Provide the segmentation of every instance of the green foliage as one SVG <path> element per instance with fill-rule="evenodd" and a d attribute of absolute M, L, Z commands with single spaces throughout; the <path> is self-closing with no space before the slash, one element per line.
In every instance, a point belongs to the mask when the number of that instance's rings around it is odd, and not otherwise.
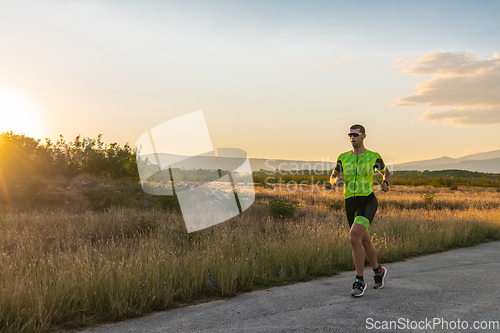
<path fill-rule="evenodd" d="M 449 170 L 429 171 L 427 170 L 422 172 L 418 171 L 395 171 L 390 184 L 399 185 L 408 185 L 413 186 L 426 185 L 430 185 L 434 187 L 447 187 L 455 191 L 459 186 L 500 187 L 500 174 L 476 172 L 463 170 Z"/>
<path fill-rule="evenodd" d="M 269 215 L 274 218 L 284 219 L 291 218 L 294 216 L 297 209 L 298 203 L 296 200 L 291 202 L 286 200 L 276 199 L 268 203 L 269 209 Z"/>
<path fill-rule="evenodd" d="M 343 201 L 341 200 L 332 200 L 328 202 L 327 201 L 327 206 L 330 210 L 334 211 L 338 211 L 343 210 L 345 205 Z"/>
<path fill-rule="evenodd" d="M 475 172 L 463 170 L 451 170 L 429 171 L 427 170 L 422 172 L 418 171 L 396 171 L 392 172 L 391 184 L 396 185 L 421 186 L 426 185 L 430 185 L 434 187 L 447 187 L 455 191 L 459 186 L 500 187 L 500 174 Z M 263 185 L 267 183 L 288 183 L 293 182 L 297 184 L 318 184 L 330 189 L 329 180 L 332 170 L 314 170 L 270 171 L 261 169 L 253 172 L 253 181 Z M 381 182 L 382 178 L 380 174 L 375 173 L 374 177 L 374 181 Z"/>
<path fill-rule="evenodd" d="M 79 134 L 74 140 L 67 142 L 62 135 L 55 143 L 47 138 L 43 141 L 22 135 L 18 135 L 11 132 L 0 133 L 0 170 L 8 188 L 13 189 L 9 185 L 32 176 L 47 176 L 62 175 L 68 177 L 74 177 L 82 173 L 101 176 L 108 179 L 118 179 L 139 180 L 135 150 L 128 143 L 121 147 L 118 143 L 105 144 L 102 140 L 102 134 L 98 135 L 96 139 L 88 138 L 81 138 Z M 500 187 L 500 174 L 485 173 L 460 170 L 426 171 L 422 172 L 418 171 L 395 171 L 392 175 L 391 184 L 416 186 L 429 185 L 436 187 L 447 187 L 455 191 L 460 186 L 467 186 Z M 252 172 L 254 182 L 265 187 L 278 183 L 313 184 L 330 188 L 329 180 L 332 170 L 297 170 L 287 171 L 277 170 L 273 171 L 261 170 Z M 205 182 L 220 178 L 219 170 L 194 170 L 172 169 L 173 175 L 177 181 Z M 163 170 L 152 175 L 151 180 L 163 183 L 171 181 L 167 170 Z M 151 166 L 156 166 L 145 160 L 138 162 Z M 380 175 L 376 174 L 375 181 L 381 181 Z M 228 172 L 221 170 L 223 176 Z"/>
<path fill-rule="evenodd" d="M 81 139 L 79 135 L 72 142 L 66 142 L 62 134 L 55 144 L 47 137 L 44 142 L 23 135 L 19 135 L 9 132 L 0 133 L 0 169 L 5 178 L 16 181 L 33 175 L 42 176 L 62 175 L 72 177 L 83 173 L 102 176 L 108 179 L 118 179 L 139 180 L 138 175 L 135 152 L 127 143 L 122 147 L 116 143 L 106 145 L 102 140 L 102 133 L 95 139 L 85 138 Z"/>
<path fill-rule="evenodd" d="M 434 193 L 432 193 L 424 191 L 425 192 L 422 192 L 421 196 L 423 200 L 424 204 L 428 205 L 432 205 L 434 201 L 435 197 Z"/>
<path fill-rule="evenodd" d="M 158 195 L 154 197 L 155 204 L 160 208 L 164 210 L 175 211 L 180 212 L 180 206 L 176 195 Z"/>
<path fill-rule="evenodd" d="M 38 157 L 41 156 L 46 157 L 40 153 L 39 142 L 32 138 L 22 135 L 16 135 L 12 131 L 8 132 L 0 133 L 0 169 L 4 179 L 19 178 L 23 175 L 31 173 L 36 170 L 36 165 L 39 164 Z"/>
<path fill-rule="evenodd" d="M 152 196 L 145 193 L 137 182 L 133 182 L 125 180 L 119 180 L 111 182 L 104 182 L 100 183 L 92 182 L 85 187 L 81 192 L 87 198 L 90 203 L 90 208 L 93 210 L 102 210 L 114 207 L 123 207 L 146 208 L 153 206 Z"/>

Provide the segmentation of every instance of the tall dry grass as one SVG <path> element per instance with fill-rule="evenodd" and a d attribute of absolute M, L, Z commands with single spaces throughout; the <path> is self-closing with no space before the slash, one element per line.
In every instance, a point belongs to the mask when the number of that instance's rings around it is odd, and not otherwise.
<path fill-rule="evenodd" d="M 210 298 L 230 296 L 246 291 L 292 281 L 301 281 L 353 269 L 346 219 L 341 209 L 342 196 L 340 192 L 312 192 L 309 186 L 293 192 L 267 188 L 257 188 L 256 201 L 247 211 L 227 222 L 195 233 L 188 234 L 179 213 L 152 209 L 116 207 L 101 211 L 57 209 L 2 212 L 0 219 L 0 274 L 0 330 L 5 331 L 43 332 L 53 328 L 73 328 L 105 321 L 119 320 Z M 378 193 L 380 208 L 370 229 L 381 263 L 500 238 L 500 193 L 490 189 L 462 189 L 455 191 L 444 189 L 394 187 L 390 193 Z M 277 220 L 269 218 L 267 203 L 276 198 L 299 201 L 299 209 L 293 219 Z M 434 192 L 433 203 L 422 203 L 422 191 Z"/>

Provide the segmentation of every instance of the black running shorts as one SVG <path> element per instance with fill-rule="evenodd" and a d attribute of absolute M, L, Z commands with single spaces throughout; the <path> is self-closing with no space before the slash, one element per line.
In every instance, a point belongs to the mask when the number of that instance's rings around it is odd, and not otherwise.
<path fill-rule="evenodd" d="M 352 227 L 356 217 L 359 216 L 365 217 L 371 223 L 372 222 L 378 207 L 378 201 L 376 197 L 373 192 L 367 196 L 355 196 L 345 199 L 345 204 L 347 219 L 350 227 Z"/>

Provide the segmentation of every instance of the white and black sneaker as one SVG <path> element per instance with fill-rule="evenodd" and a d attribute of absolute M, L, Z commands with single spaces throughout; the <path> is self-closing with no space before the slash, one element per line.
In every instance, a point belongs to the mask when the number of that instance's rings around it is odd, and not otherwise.
<path fill-rule="evenodd" d="M 367 285 L 364 281 L 356 279 L 354 283 L 353 284 L 353 288 L 351 294 L 351 295 L 355 297 L 359 297 L 363 295 Z"/>

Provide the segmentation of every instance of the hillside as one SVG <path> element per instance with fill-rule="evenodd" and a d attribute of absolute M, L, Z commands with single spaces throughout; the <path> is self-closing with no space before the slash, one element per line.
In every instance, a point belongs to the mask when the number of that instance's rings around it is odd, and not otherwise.
<path fill-rule="evenodd" d="M 454 169 L 480 172 L 487 173 L 500 173 L 500 149 L 495 151 L 473 154 L 455 158 L 445 156 L 433 159 L 415 161 L 392 165 L 392 170 L 413 170 L 420 171 L 429 170 L 429 171 Z M 265 170 L 272 170 L 277 169 L 285 171 L 298 170 L 331 170 L 334 166 L 334 161 L 311 161 L 257 158 L 249 158 L 252 171 Z M 166 154 L 158 154 L 158 158 L 162 167 L 171 164 L 177 163 L 186 169 L 197 168 L 211 169 L 214 165 L 209 155 L 192 157 L 184 156 L 177 156 Z M 156 157 L 152 154 L 147 156 L 152 163 L 156 164 Z M 227 161 L 232 159 L 226 157 Z M 386 161 L 389 165 L 391 161 Z"/>

